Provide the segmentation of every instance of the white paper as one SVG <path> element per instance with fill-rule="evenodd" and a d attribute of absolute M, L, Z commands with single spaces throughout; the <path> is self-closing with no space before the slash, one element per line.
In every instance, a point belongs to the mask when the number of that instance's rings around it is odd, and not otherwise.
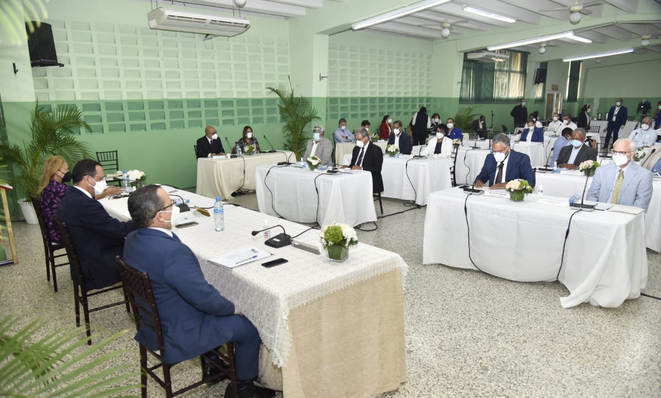
<path fill-rule="evenodd" d="M 637 214 L 643 211 L 643 209 L 637 207 L 621 205 L 616 204 L 611 207 L 609 211 L 613 211 L 631 214 Z"/>
<path fill-rule="evenodd" d="M 233 268 L 266 258 L 273 254 L 260 250 L 253 246 L 244 245 L 236 249 L 208 260 L 212 264 L 223 266 L 229 268 Z"/>

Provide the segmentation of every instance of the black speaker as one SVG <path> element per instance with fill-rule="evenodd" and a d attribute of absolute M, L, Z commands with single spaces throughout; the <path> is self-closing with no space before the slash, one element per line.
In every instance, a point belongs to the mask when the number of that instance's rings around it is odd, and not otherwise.
<path fill-rule="evenodd" d="M 35 30 L 31 34 L 29 23 L 26 23 L 26 29 L 28 36 L 28 45 L 31 63 L 32 67 L 39 66 L 65 66 L 62 64 L 58 63 L 54 40 L 52 32 L 52 28 L 50 24 L 42 22 L 39 27 L 33 20 L 32 24 Z"/>
<path fill-rule="evenodd" d="M 535 75 L 534 84 L 546 83 L 546 77 L 547 71 L 546 69 L 538 68 L 536 71 Z"/>

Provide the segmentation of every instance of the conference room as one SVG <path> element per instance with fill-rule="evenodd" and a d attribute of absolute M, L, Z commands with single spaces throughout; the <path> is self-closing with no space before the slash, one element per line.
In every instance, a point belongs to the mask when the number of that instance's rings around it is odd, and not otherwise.
<path fill-rule="evenodd" d="M 155 305 L 165 326 L 173 315 L 178 329 L 190 330 L 192 313 L 205 312 L 192 300 L 210 289 L 232 303 L 233 312 L 204 316 L 241 318 L 261 338 L 256 379 L 246 371 L 243 344 L 210 332 L 177 340 L 178 345 L 216 341 L 206 352 L 190 352 L 171 369 L 174 391 L 202 381 L 182 396 L 387 397 L 656 397 L 661 396 L 661 272 L 661 177 L 654 166 L 660 143 L 639 141 L 645 116 L 660 128 L 661 3 L 655 0 L 378 0 L 114 0 L 7 0 L 0 9 L 0 161 L 0 182 L 6 197 L 0 244 L 6 260 L 0 262 L 0 351 L 21 328 L 41 319 L 21 348 L 61 330 L 69 331 L 66 356 L 83 372 L 71 376 L 91 388 L 74 394 L 141 395 L 141 383 L 147 396 L 169 396 L 151 374 L 141 377 L 142 348 L 168 356 L 170 327 L 165 327 L 163 348 L 136 335 L 136 316 L 143 312 L 137 281 L 153 285 Z M 174 246 L 190 254 L 171 284 L 197 281 L 197 296 L 180 293 L 192 310 L 172 313 L 174 306 L 160 302 L 161 274 Z M 101 254 L 90 257 L 99 228 L 81 234 L 76 221 L 112 225 L 116 248 L 101 253 L 123 283 L 105 287 L 85 268 L 102 262 Z M 503 153 L 511 164 L 528 158 L 530 191 L 518 195 L 489 185 L 509 182 L 506 173 L 484 177 L 483 166 Z M 596 175 L 554 164 L 563 141 L 596 150 Z M 94 218 L 65 200 L 48 196 L 54 188 L 95 208 Z M 213 369 L 218 360 L 233 352 L 236 368 L 226 380 Z M 562 137 L 563 118 L 585 130 L 584 142 Z M 625 184 L 631 170 L 651 179 L 649 192 Z M 162 258 L 146 282 L 138 258 Z M 621 166 L 622 155 L 630 158 L 623 182 L 602 174 Z M 162 234 L 168 244 L 133 244 L 145 233 Z M 45 124 L 68 117 L 66 128 L 52 127 L 52 138 L 40 141 Z M 593 206 L 604 180 L 613 186 L 614 197 Z M 69 382 L 55 378 L 36 382 L 53 392 Z M 638 208 L 616 200 L 641 193 L 646 198 Z M 0 380 L 0 391 L 19 391 L 18 375 L 14 384 Z M 11 155 L 34 157 L 26 168 Z M 487 187 L 472 187 L 481 174 Z M 622 149 L 631 136 L 635 150 Z M 150 210 L 147 224 L 140 205 Z M 108 384 L 90 381 L 99 374 Z M 112 261 L 117 254 L 127 266 Z"/>

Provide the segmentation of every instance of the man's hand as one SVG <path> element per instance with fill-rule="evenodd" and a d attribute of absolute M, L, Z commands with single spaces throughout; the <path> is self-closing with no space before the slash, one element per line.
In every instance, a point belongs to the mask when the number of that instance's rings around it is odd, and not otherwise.
<path fill-rule="evenodd" d="M 492 190 L 501 189 L 505 189 L 506 185 L 506 183 L 497 183 L 499 184 L 495 184 L 489 188 Z"/>
<path fill-rule="evenodd" d="M 352 167 L 351 166 L 351 170 L 362 170 L 362 167 L 356 165 Z"/>
<path fill-rule="evenodd" d="M 110 196 L 120 194 L 123 192 L 123 188 L 122 188 L 115 186 L 109 186 L 104 192 L 104 193 L 106 196 Z"/>
<path fill-rule="evenodd" d="M 573 164 L 566 163 L 559 166 L 562 168 L 566 168 L 570 170 L 575 170 L 579 167 Z"/>
<path fill-rule="evenodd" d="M 480 180 L 476 180 L 474 184 L 475 188 L 481 188 L 485 186 L 485 183 L 484 182 Z"/>
<path fill-rule="evenodd" d="M 349 167 L 345 165 L 344 165 L 339 168 L 341 169 L 345 169 Z"/>

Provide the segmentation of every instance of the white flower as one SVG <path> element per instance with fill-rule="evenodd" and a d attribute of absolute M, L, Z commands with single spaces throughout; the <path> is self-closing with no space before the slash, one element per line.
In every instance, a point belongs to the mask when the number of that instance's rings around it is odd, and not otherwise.
<path fill-rule="evenodd" d="M 145 178 L 145 173 L 139 170 L 130 170 L 125 173 L 129 176 L 129 180 L 132 181 L 140 180 Z"/>
<path fill-rule="evenodd" d="M 459 139 L 454 139 L 452 142 L 453 145 L 457 146 L 461 145 L 461 140 Z"/>
<path fill-rule="evenodd" d="M 521 189 L 521 180 L 519 179 L 509 181 L 506 185 L 506 189 L 510 190 L 517 190 Z"/>
<path fill-rule="evenodd" d="M 387 151 L 393 153 L 395 153 L 399 151 L 399 147 L 396 145 L 390 145 L 387 147 Z"/>
<path fill-rule="evenodd" d="M 307 162 L 308 162 L 314 166 L 318 165 L 320 162 L 320 158 L 319 158 L 316 156 L 312 156 L 308 158 L 307 157 Z"/>

